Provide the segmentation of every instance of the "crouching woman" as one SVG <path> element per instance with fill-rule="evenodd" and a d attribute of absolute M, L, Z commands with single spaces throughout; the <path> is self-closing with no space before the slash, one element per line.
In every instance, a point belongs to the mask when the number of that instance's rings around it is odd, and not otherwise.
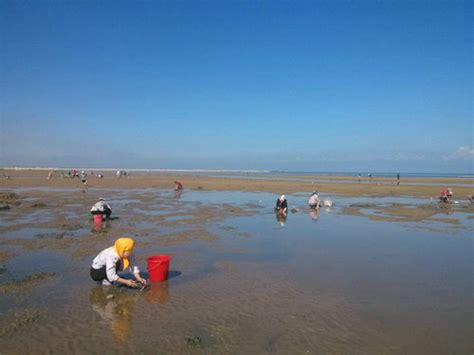
<path fill-rule="evenodd" d="M 146 285 L 147 280 L 140 276 L 140 271 L 137 265 L 136 266 L 134 255 L 132 254 L 134 247 L 134 240 L 130 238 L 119 238 L 112 247 L 105 249 L 98 254 L 93 261 L 90 271 L 91 278 L 95 281 L 100 282 L 104 285 L 109 285 L 113 283 L 122 284 L 129 287 L 137 287 L 139 283 Z M 118 272 L 127 270 L 129 268 L 132 270 L 135 280 L 131 279 L 126 279 L 119 276 Z"/>

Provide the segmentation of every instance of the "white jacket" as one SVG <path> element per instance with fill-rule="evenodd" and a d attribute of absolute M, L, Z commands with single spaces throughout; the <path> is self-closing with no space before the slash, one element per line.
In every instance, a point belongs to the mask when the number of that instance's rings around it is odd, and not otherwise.
<path fill-rule="evenodd" d="M 319 196 L 316 194 L 313 195 L 309 198 L 308 203 L 310 206 L 314 206 L 318 204 L 319 200 Z"/>
<path fill-rule="evenodd" d="M 113 246 L 106 249 L 99 253 L 93 261 L 92 266 L 93 268 L 98 270 L 105 266 L 108 280 L 114 282 L 120 277 L 117 274 L 116 263 L 121 259 L 116 250 L 114 246 Z M 135 275 L 141 271 L 136 264 L 133 254 L 128 257 L 129 263 L 129 267 Z"/>

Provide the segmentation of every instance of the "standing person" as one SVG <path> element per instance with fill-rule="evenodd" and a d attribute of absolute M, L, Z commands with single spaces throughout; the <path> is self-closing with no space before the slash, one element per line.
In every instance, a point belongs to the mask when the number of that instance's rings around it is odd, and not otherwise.
<path fill-rule="evenodd" d="M 102 282 L 103 285 L 111 285 L 112 283 L 121 284 L 131 287 L 138 287 L 137 281 L 145 286 L 148 281 L 140 276 L 140 271 L 135 262 L 133 252 L 135 241 L 130 238 L 120 238 L 115 241 L 114 246 L 113 246 L 103 250 L 94 258 L 90 271 L 90 275 L 93 280 L 98 282 Z M 130 268 L 134 276 L 135 280 L 126 279 L 119 276 L 117 272 L 126 270 Z"/>
<path fill-rule="evenodd" d="M 397 185 L 401 184 L 400 183 L 400 175 L 401 174 L 397 173 Z"/>
<path fill-rule="evenodd" d="M 360 184 L 361 180 L 361 175 L 359 172 L 358 177 L 358 181 Z"/>
<path fill-rule="evenodd" d="M 288 209 L 287 202 L 285 195 L 281 195 L 279 199 L 278 198 L 276 202 L 275 211 L 276 211 L 280 213 L 287 214 Z"/>
<path fill-rule="evenodd" d="M 121 176 L 121 171 L 119 170 L 117 170 L 116 175 L 117 178 L 120 178 Z"/>
<path fill-rule="evenodd" d="M 183 187 L 182 183 L 178 181 L 174 181 L 175 186 L 175 190 L 182 190 L 183 188 Z"/>
<path fill-rule="evenodd" d="M 80 174 L 81 182 L 85 185 L 87 185 L 87 173 L 86 175 L 85 171 L 81 171 L 81 176 Z"/>
<path fill-rule="evenodd" d="M 110 205 L 106 203 L 104 198 L 100 198 L 98 202 L 93 205 L 90 211 L 91 215 L 96 215 L 101 214 L 103 217 L 105 214 L 106 219 L 110 219 L 110 218 L 112 211 Z"/>
<path fill-rule="evenodd" d="M 317 191 L 314 191 L 310 197 L 308 201 L 309 207 L 315 209 L 319 209 L 320 207 L 320 199 Z"/>

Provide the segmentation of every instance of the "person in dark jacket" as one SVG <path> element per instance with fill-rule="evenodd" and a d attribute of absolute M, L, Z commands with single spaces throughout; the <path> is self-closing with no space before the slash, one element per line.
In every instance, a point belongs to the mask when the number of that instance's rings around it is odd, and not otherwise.
<path fill-rule="evenodd" d="M 286 214 L 288 210 L 287 201 L 285 195 L 281 195 L 279 199 L 277 199 L 275 209 L 275 211 L 285 214 Z"/>

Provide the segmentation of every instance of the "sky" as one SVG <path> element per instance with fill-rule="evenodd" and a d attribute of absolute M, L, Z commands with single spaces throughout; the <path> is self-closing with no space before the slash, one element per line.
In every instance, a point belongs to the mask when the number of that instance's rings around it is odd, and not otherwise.
<path fill-rule="evenodd" d="M 473 173 L 474 152 L 473 143 L 473 4 L 468 1 L 216 1 L 0 1 L 0 166 L 84 167 L 190 169 L 252 169 L 301 171 L 461 173 Z"/>

